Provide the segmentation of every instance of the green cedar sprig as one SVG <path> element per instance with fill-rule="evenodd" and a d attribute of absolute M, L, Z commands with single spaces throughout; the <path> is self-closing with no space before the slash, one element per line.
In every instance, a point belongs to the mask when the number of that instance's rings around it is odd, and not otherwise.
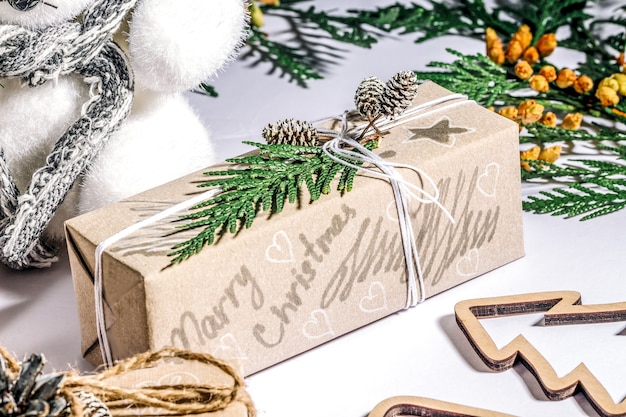
<path fill-rule="evenodd" d="M 520 143 L 541 143 L 564 142 L 582 141 L 589 142 L 598 149 L 602 149 L 611 152 L 616 152 L 619 148 L 602 145 L 601 142 L 608 141 L 618 141 L 622 140 L 626 141 L 626 132 L 604 126 L 600 126 L 596 124 L 592 124 L 592 128 L 594 129 L 594 133 L 584 129 L 574 130 L 569 130 L 558 127 L 548 127 L 542 124 L 536 123 L 537 124 L 526 125 L 526 134 L 520 137 Z"/>
<path fill-rule="evenodd" d="M 252 65 L 256 65 L 266 61 L 272 65 L 269 74 L 278 73 L 281 77 L 286 76 L 292 81 L 303 87 L 307 85 L 307 81 L 322 78 L 320 64 L 322 61 L 316 61 L 316 55 L 309 52 L 297 46 L 291 46 L 285 43 L 274 41 L 268 38 L 257 28 L 251 26 L 250 31 L 250 35 L 247 42 L 247 50 L 241 55 L 241 59 L 254 59 Z"/>
<path fill-rule="evenodd" d="M 301 188 L 306 187 L 312 202 L 331 192 L 331 183 L 338 176 L 337 190 L 342 193 L 351 191 L 357 170 L 337 162 L 326 155 L 320 147 L 301 146 L 285 144 L 270 145 L 252 142 L 243 142 L 259 149 L 259 154 L 227 159 L 231 163 L 236 164 L 235 168 L 219 171 L 211 171 L 204 174 L 212 178 L 199 186 L 204 187 L 219 187 L 222 191 L 214 197 L 193 207 L 193 212 L 181 217 L 182 225 L 178 226 L 179 230 L 199 229 L 198 235 L 175 246 L 170 254 L 172 263 L 178 263 L 197 253 L 205 246 L 213 244 L 218 237 L 226 232 L 237 233 L 244 228 L 250 228 L 260 211 L 273 215 L 282 211 L 286 203 L 293 204 L 301 201 Z M 376 141 L 369 141 L 364 145 L 369 149 L 376 147 Z"/>
<path fill-rule="evenodd" d="M 466 94 L 470 100 L 474 100 L 485 106 L 490 106 L 497 101 L 510 101 L 514 92 L 528 87 L 507 76 L 507 70 L 495 64 L 488 58 L 482 54 L 466 55 L 451 49 L 445 49 L 451 54 L 458 58 L 452 63 L 440 62 L 431 62 L 428 66 L 445 70 L 432 72 L 417 72 L 418 78 L 431 80 L 450 90 L 461 93 Z"/>
<path fill-rule="evenodd" d="M 585 214 L 580 219 L 584 221 L 620 210 L 626 207 L 626 165 L 618 162 L 590 160 L 576 160 L 576 162 L 583 163 L 583 167 L 560 167 L 543 162 L 533 161 L 527 161 L 534 169 L 534 178 L 541 177 L 553 179 L 558 178 L 570 178 L 571 183 L 566 188 L 555 188 L 549 191 L 539 191 L 540 196 L 530 196 L 522 203 L 524 210 L 540 214 L 550 214 L 557 216 L 573 217 Z"/>

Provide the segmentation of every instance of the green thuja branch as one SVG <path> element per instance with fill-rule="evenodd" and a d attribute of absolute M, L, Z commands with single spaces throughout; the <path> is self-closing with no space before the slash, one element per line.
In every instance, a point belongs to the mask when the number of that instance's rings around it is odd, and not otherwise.
<path fill-rule="evenodd" d="M 575 130 L 569 130 L 558 127 L 550 127 L 540 124 L 526 125 L 527 132 L 524 136 L 520 136 L 520 143 L 534 143 L 539 144 L 543 143 L 580 141 L 591 142 L 599 149 L 615 152 L 618 148 L 601 145 L 600 142 L 607 141 L 617 141 L 626 140 L 626 133 L 615 129 L 596 125 L 592 126 L 597 130 L 593 133 L 583 129 Z"/>
<path fill-rule="evenodd" d="M 295 23 L 293 26 L 296 31 L 302 28 L 313 30 L 318 30 L 326 33 L 331 39 L 361 47 L 369 48 L 378 41 L 377 37 L 369 30 L 366 29 L 367 23 L 358 17 L 350 16 L 335 15 L 322 11 L 318 11 L 313 5 L 306 9 L 298 9 L 288 4 L 284 4 L 279 8 L 268 8 L 266 14 L 272 16 L 278 16 Z M 319 33 L 313 36 L 320 37 Z"/>
<path fill-rule="evenodd" d="M 584 214 L 580 220 L 587 220 L 622 209 L 626 206 L 626 165 L 618 162 L 599 160 L 582 159 L 570 161 L 581 165 L 564 167 L 537 161 L 526 161 L 533 169 L 529 171 L 522 171 L 524 180 L 545 179 L 556 180 L 562 178 L 569 183 L 567 188 L 555 188 L 549 191 L 539 191 L 540 196 L 529 196 L 523 203 L 524 210 L 542 214 L 548 213 L 557 216 L 575 217 Z M 615 151 L 623 161 L 626 154 L 626 146 L 619 144 L 615 146 L 598 145 L 600 149 Z"/>
<path fill-rule="evenodd" d="M 489 106 L 496 102 L 511 98 L 511 93 L 527 87 L 507 77 L 507 70 L 494 63 L 485 56 L 480 54 L 472 55 L 465 55 L 451 49 L 446 50 L 459 58 L 452 63 L 438 62 L 431 62 L 428 66 L 446 70 L 434 72 L 417 72 L 418 78 L 431 80 L 453 91 L 466 94 L 470 100 L 474 100 L 485 106 Z"/>
<path fill-rule="evenodd" d="M 240 57 L 243 59 L 255 59 L 253 65 L 265 62 L 271 63 L 270 74 L 278 72 L 280 76 L 288 76 L 290 81 L 294 81 L 302 86 L 306 86 L 306 82 L 313 79 L 318 79 L 322 78 L 321 74 L 316 68 L 316 62 L 315 58 L 303 52 L 297 47 L 292 47 L 286 44 L 270 40 L 257 28 L 252 27 L 250 31 L 250 35 L 248 39 L 248 50 Z"/>
<path fill-rule="evenodd" d="M 218 195 L 194 207 L 194 212 L 181 217 L 181 221 L 186 222 L 178 230 L 198 229 L 199 233 L 194 237 L 175 246 L 170 254 L 173 263 L 178 263 L 199 252 L 204 246 L 213 244 L 217 236 L 227 232 L 236 233 L 243 228 L 249 228 L 260 211 L 276 214 L 282 211 L 286 203 L 292 204 L 299 201 L 302 187 L 306 187 L 312 202 L 331 192 L 331 182 L 339 176 L 337 190 L 341 193 L 351 191 L 357 170 L 337 162 L 326 155 L 320 147 L 299 146 L 284 144 L 272 145 L 249 142 L 243 142 L 259 148 L 259 154 L 234 158 L 227 160 L 238 167 L 226 170 L 206 172 L 212 178 L 200 186 L 205 187 L 219 187 L 221 191 Z M 369 149 L 373 149 L 377 142 L 371 141 L 364 145 Z"/>
<path fill-rule="evenodd" d="M 385 7 L 380 7 L 374 10 L 348 10 L 367 24 L 387 32 L 398 31 L 403 34 L 417 33 L 421 34 L 415 42 L 422 42 L 445 35 L 455 35 L 479 37 L 484 33 L 484 27 L 490 26 L 502 33 L 509 33 L 515 30 L 515 26 L 507 19 L 501 19 L 500 14 L 501 10 L 488 11 L 482 0 L 470 0 L 466 1 L 440 2 L 430 1 L 430 9 L 413 3 L 409 5 L 398 3 Z"/>

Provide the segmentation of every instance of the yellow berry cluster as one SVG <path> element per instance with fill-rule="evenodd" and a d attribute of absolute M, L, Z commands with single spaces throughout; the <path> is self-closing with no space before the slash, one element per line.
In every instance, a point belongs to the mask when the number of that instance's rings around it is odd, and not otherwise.
<path fill-rule="evenodd" d="M 559 88 L 563 89 L 573 87 L 580 95 L 592 90 L 594 86 L 593 80 L 587 75 L 577 76 L 570 68 L 564 68 L 557 72 L 556 68 L 551 65 L 544 65 L 536 75 L 532 66 L 541 58 L 549 56 L 556 48 L 558 44 L 554 33 L 545 34 L 540 37 L 535 46 L 531 46 L 533 35 L 527 25 L 522 25 L 513 36 L 504 51 L 502 43 L 493 29 L 487 27 L 486 34 L 487 55 L 491 60 L 499 65 L 503 65 L 505 60 L 510 64 L 514 64 L 514 71 L 517 77 L 523 80 L 528 80 L 530 88 L 538 92 L 549 92 L 550 83 L 554 83 Z"/>
<path fill-rule="evenodd" d="M 542 104 L 538 103 L 533 99 L 529 99 L 522 102 L 517 106 L 507 106 L 498 110 L 498 113 L 503 116 L 515 121 L 520 124 L 520 130 L 522 125 L 531 124 L 537 122 L 549 127 L 557 127 L 557 118 L 556 114 L 550 111 L 544 112 L 545 108 Z M 561 127 L 568 130 L 576 130 L 580 128 L 583 117 L 581 113 L 571 113 L 564 116 L 561 123 Z"/>
<path fill-rule="evenodd" d="M 505 60 L 511 64 L 515 63 L 521 60 L 527 64 L 532 65 L 539 61 L 540 58 L 548 56 L 553 52 L 557 45 L 556 37 L 554 33 L 545 34 L 540 37 L 535 46 L 531 45 L 533 36 L 528 25 L 522 25 L 512 37 L 505 50 L 501 41 L 495 31 L 491 28 L 487 28 L 486 33 L 486 40 L 487 56 L 494 62 L 499 65 L 503 65 Z"/>
<path fill-rule="evenodd" d="M 617 105 L 620 101 L 620 96 L 626 96 L 626 74 L 622 73 L 615 73 L 608 77 L 601 80 L 596 91 L 596 96 L 600 101 L 601 105 L 605 107 Z"/>
<path fill-rule="evenodd" d="M 517 122 L 520 126 L 520 130 L 524 124 L 540 123 L 549 127 L 557 127 L 557 118 L 556 114 L 550 111 L 544 112 L 544 106 L 533 99 L 529 99 L 524 101 L 517 106 L 510 106 L 504 107 L 498 110 L 499 114 Z M 526 160 L 535 160 L 553 163 L 558 159 L 561 153 L 562 147 L 558 145 L 542 149 L 538 146 L 531 148 L 520 153 L 521 167 L 529 172 L 532 168 Z M 583 117 L 581 113 L 571 113 L 564 116 L 560 126 L 564 129 L 575 130 L 580 128 Z"/>
<path fill-rule="evenodd" d="M 542 149 L 538 146 L 533 147 L 520 153 L 521 166 L 524 170 L 529 171 L 532 169 L 530 165 L 526 160 L 543 161 L 549 163 L 554 163 L 558 159 L 560 155 L 562 150 L 562 146 L 558 145 L 553 146 Z"/>

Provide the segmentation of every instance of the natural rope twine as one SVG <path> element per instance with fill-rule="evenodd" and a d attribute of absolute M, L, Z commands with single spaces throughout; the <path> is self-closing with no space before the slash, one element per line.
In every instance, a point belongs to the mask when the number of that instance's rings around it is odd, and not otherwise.
<path fill-rule="evenodd" d="M 92 394 L 108 407 L 112 416 L 127 415 L 129 410 L 152 408 L 168 411 L 167 415 L 176 416 L 215 412 L 226 408 L 237 401 L 246 407 L 248 417 L 254 417 L 256 413 L 253 403 L 245 391 L 245 382 L 234 369 L 227 363 L 208 354 L 186 351 L 173 348 L 166 348 L 155 352 L 147 352 L 119 362 L 114 366 L 95 374 L 82 376 L 72 371 L 63 373 L 65 377 L 60 387 L 59 394 L 68 400 L 71 417 L 85 417 L 80 396 L 84 393 Z M 201 365 L 216 367 L 234 380 L 230 385 L 182 384 L 166 385 L 150 385 L 137 388 L 122 388 L 107 384 L 107 379 L 125 374 L 132 371 L 150 368 L 160 361 L 179 360 L 190 362 L 196 362 Z M 20 364 L 0 345 L 0 355 L 6 360 L 9 370 L 16 375 L 20 372 Z"/>
<path fill-rule="evenodd" d="M 56 260 L 55 253 L 42 242 L 40 237 L 77 178 L 88 166 L 108 139 L 130 112 L 133 94 L 133 79 L 127 57 L 112 40 L 112 36 L 137 0 L 98 0 L 85 14 L 81 22 L 69 22 L 39 30 L 32 30 L 16 25 L 0 25 L 0 78 L 20 78 L 27 85 L 32 87 L 74 72 L 83 76 L 90 89 L 90 100 L 82 106 L 81 116 L 56 143 L 44 166 L 35 172 L 25 193 L 20 196 L 0 150 L 0 261 L 13 268 L 46 267 Z"/>

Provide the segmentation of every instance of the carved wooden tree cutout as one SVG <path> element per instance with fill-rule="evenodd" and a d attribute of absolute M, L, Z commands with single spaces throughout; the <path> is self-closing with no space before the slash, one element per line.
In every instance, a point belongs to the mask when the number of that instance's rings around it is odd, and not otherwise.
<path fill-rule="evenodd" d="M 546 326 L 569 324 L 583 324 L 626 321 L 626 302 L 592 305 L 581 305 L 581 296 L 577 291 L 559 291 L 527 294 L 462 301 L 455 306 L 456 319 L 458 324 L 479 356 L 490 369 L 497 371 L 503 371 L 510 368 L 517 362 L 523 363 L 537 379 L 547 397 L 552 400 L 559 400 L 567 398 L 581 391 L 601 416 L 626 416 L 626 399 L 616 404 L 605 388 L 582 362 L 563 377 L 558 376 L 554 369 L 542 354 L 521 334 L 501 349 L 498 348 L 481 323 L 479 319 L 545 312 L 544 321 Z"/>
<path fill-rule="evenodd" d="M 411 396 L 400 396 L 389 398 L 383 401 L 376 406 L 367 417 L 401 417 L 412 416 L 435 417 L 515 417 L 507 414 L 455 404 L 427 398 Z"/>

